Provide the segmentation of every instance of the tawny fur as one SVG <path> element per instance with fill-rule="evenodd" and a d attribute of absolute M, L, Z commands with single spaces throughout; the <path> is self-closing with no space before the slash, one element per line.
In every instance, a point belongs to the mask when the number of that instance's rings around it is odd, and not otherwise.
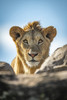
<path fill-rule="evenodd" d="M 17 26 L 13 26 L 10 30 L 10 35 L 13 39 L 13 40 L 15 43 L 17 51 L 17 55 L 12 62 L 11 65 L 14 70 L 15 73 L 18 74 L 20 73 L 25 74 L 33 74 L 37 69 L 41 67 L 42 64 L 49 55 L 49 50 L 50 44 L 53 39 L 56 35 L 56 28 L 55 28 L 52 26 L 46 27 L 48 28 L 43 28 L 41 27 L 39 22 L 35 21 L 35 22 L 30 23 L 23 28 L 23 29 Z M 35 52 L 39 54 L 35 57 L 36 58 L 34 59 L 39 61 L 38 67 L 37 65 L 36 67 L 34 63 L 31 68 L 26 62 L 27 60 L 31 60 L 31 57 L 27 54 L 31 51 L 29 50 L 33 50 L 30 52 Z M 43 43 L 39 45 L 35 43 L 41 38 L 43 41 Z M 24 44 L 23 41 L 23 39 L 27 39 L 29 43 L 29 46 L 28 44 Z"/>

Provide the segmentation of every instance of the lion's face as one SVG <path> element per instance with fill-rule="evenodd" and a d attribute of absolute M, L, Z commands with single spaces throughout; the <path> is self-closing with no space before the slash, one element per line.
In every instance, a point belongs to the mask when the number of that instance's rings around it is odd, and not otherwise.
<path fill-rule="evenodd" d="M 17 47 L 17 51 L 18 50 L 21 52 L 20 55 L 22 54 L 26 63 L 29 67 L 35 67 L 42 64 L 44 60 L 48 55 L 50 43 L 53 39 L 56 34 L 56 29 L 51 26 L 47 28 L 44 29 L 43 33 L 42 35 L 41 31 L 33 29 L 23 30 L 22 28 L 15 26 L 16 27 L 12 27 L 10 30 L 10 34 L 12 37 Z M 21 58 L 22 60 L 22 57 Z"/>
<path fill-rule="evenodd" d="M 41 32 L 35 31 L 29 30 L 31 31 L 26 32 L 22 38 L 20 42 L 20 45 L 23 51 L 22 50 L 26 63 L 29 64 L 27 65 L 31 67 L 33 66 L 36 67 L 34 66 L 38 66 L 38 64 L 40 64 L 44 59 L 45 54 L 49 47 L 50 42 L 49 41 L 46 37 L 42 37 L 44 36 L 40 33 Z"/>

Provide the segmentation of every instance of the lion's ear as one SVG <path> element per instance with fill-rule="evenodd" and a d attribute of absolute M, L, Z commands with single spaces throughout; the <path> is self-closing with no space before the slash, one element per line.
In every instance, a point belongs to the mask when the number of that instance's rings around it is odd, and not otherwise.
<path fill-rule="evenodd" d="M 24 31 L 23 30 L 23 29 L 17 26 L 13 26 L 12 28 L 11 26 L 9 33 L 11 37 L 12 37 L 14 41 L 22 35 Z"/>
<path fill-rule="evenodd" d="M 57 33 L 56 28 L 52 27 L 54 26 L 50 26 L 46 28 L 45 28 L 44 32 L 46 36 L 46 37 L 50 39 L 50 41 L 52 41 L 54 37 L 55 37 Z"/>

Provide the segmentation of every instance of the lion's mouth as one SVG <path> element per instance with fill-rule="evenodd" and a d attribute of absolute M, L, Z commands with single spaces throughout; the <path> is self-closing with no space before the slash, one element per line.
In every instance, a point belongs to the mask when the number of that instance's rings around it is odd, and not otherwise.
<path fill-rule="evenodd" d="M 33 59 L 28 62 L 39 62 Z"/>
<path fill-rule="evenodd" d="M 39 61 L 32 59 L 30 61 L 26 61 L 26 63 L 27 63 L 29 67 L 32 67 L 35 66 L 33 67 L 38 66 L 39 62 Z"/>

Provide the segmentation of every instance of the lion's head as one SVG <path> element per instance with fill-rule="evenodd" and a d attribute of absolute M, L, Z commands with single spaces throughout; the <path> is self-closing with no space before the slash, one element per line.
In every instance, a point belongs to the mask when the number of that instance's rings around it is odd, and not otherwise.
<path fill-rule="evenodd" d="M 13 26 L 10 30 L 10 34 L 13 39 L 15 43 L 17 48 L 18 55 L 21 59 L 23 63 L 24 62 L 27 66 L 31 68 L 33 67 L 37 67 L 41 65 L 46 58 L 47 56 L 48 58 L 49 52 L 49 47 L 51 42 L 56 35 L 56 28 L 55 28 L 52 26 L 50 26 L 46 28 L 42 28 L 39 23 L 40 22 L 34 21 L 36 22 L 30 23 L 28 25 L 23 28 L 23 29 L 17 26 Z"/>

